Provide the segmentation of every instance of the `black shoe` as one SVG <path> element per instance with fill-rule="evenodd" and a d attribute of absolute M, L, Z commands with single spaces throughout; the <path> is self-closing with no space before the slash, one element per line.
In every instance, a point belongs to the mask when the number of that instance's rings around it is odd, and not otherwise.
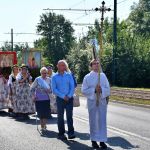
<path fill-rule="evenodd" d="M 9 115 L 11 117 L 16 117 L 16 114 L 12 112 L 10 112 Z"/>
<path fill-rule="evenodd" d="M 74 135 L 70 135 L 69 134 L 68 139 L 73 139 L 77 137 L 73 134 Z"/>
<path fill-rule="evenodd" d="M 100 142 L 100 146 L 104 149 L 107 149 L 107 145 L 103 142 Z"/>
<path fill-rule="evenodd" d="M 67 137 L 64 135 L 58 135 L 58 139 L 63 140 L 67 140 Z"/>
<path fill-rule="evenodd" d="M 99 146 L 96 141 L 92 141 L 92 146 L 94 149 L 98 149 L 99 147 Z"/>

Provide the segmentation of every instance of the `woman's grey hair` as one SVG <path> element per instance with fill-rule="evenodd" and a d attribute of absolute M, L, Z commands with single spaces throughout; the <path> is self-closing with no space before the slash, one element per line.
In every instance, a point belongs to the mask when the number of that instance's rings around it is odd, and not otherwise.
<path fill-rule="evenodd" d="M 41 73 L 44 71 L 48 72 L 48 69 L 46 67 L 42 67 L 40 70 L 40 74 Z"/>

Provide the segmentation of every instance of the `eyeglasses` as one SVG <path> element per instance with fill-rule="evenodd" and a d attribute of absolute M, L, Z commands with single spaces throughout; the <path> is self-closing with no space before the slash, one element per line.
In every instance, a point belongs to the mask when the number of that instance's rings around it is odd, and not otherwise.
<path fill-rule="evenodd" d="M 40 73 L 43 74 L 48 74 L 46 72 L 44 73 Z"/>
<path fill-rule="evenodd" d="M 53 69 L 52 68 L 51 66 L 49 66 L 45 68 L 49 69 Z"/>

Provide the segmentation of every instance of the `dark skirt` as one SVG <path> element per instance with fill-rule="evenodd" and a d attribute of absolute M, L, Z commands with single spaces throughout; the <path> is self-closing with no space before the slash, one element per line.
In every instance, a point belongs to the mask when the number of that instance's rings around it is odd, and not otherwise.
<path fill-rule="evenodd" d="M 36 106 L 36 110 L 38 117 L 38 118 L 43 119 L 48 119 L 50 115 L 50 100 L 44 100 L 42 101 L 36 101 L 35 106 Z"/>

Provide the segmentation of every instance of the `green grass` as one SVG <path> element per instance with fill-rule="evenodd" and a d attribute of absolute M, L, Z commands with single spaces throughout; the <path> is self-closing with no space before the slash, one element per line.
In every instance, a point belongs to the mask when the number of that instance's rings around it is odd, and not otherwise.
<path fill-rule="evenodd" d="M 146 105 L 150 105 L 150 100 L 137 99 L 129 98 L 125 98 L 117 96 L 110 96 L 110 101 L 114 101 L 113 100 L 121 102 L 125 102 L 131 104 L 137 104 Z"/>
<path fill-rule="evenodd" d="M 118 87 L 114 86 L 110 88 L 117 89 L 123 89 L 136 90 L 149 91 L 150 91 L 150 88 L 132 88 L 122 87 Z"/>
<path fill-rule="evenodd" d="M 150 100 L 137 99 L 131 98 L 126 98 L 118 96 L 110 96 L 110 101 L 114 101 L 113 100 L 120 102 L 123 102 L 131 104 L 137 104 L 146 105 L 150 105 Z M 127 88 L 121 87 L 122 89 L 126 89 L 137 90 L 150 91 L 150 89 L 138 88 Z M 79 88 L 77 88 L 76 93 L 80 96 L 85 96 L 81 93 L 81 89 Z M 111 87 L 114 88 L 119 88 L 120 90 L 120 87 Z"/>

